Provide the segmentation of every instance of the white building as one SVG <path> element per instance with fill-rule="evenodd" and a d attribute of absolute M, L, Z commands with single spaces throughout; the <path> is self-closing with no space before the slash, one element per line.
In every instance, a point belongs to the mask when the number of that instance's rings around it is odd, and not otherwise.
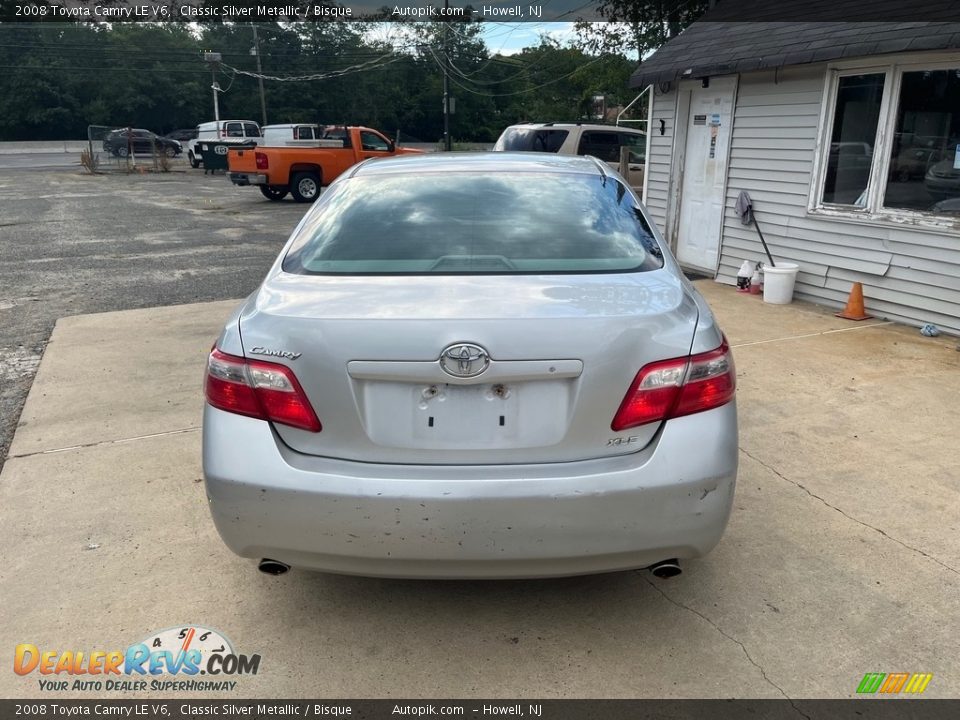
<path fill-rule="evenodd" d="M 733 207 L 741 190 L 750 192 L 757 219 L 775 259 L 799 263 L 796 297 L 842 308 L 854 281 L 863 282 L 868 313 L 916 325 L 932 322 L 952 334 L 960 330 L 960 23 L 894 23 L 702 22 L 696 22 L 642 63 L 631 79 L 632 88 L 652 87 L 646 202 L 683 265 L 731 284 L 743 260 L 766 260 L 755 227 L 742 224 Z"/>

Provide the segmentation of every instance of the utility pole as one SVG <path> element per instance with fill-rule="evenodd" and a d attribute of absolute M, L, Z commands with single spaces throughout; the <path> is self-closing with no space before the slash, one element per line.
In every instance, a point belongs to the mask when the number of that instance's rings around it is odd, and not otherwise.
<path fill-rule="evenodd" d="M 217 138 L 220 139 L 220 129 L 218 99 L 218 92 L 220 92 L 220 88 L 216 79 L 216 71 L 219 64 L 222 59 L 221 53 L 206 51 L 203 56 L 204 61 L 210 63 L 212 76 L 212 85 L 214 110 L 217 132 Z"/>
<path fill-rule="evenodd" d="M 265 98 L 259 42 L 256 24 L 251 23 L 253 31 L 254 43 L 253 53 L 256 57 L 256 62 L 258 77 L 258 82 L 263 126 L 267 125 L 267 118 Z"/>
<path fill-rule="evenodd" d="M 449 14 L 445 13 L 444 27 L 443 48 L 444 65 L 443 70 L 443 114 L 444 136 L 444 147 L 447 152 L 452 151 L 452 140 L 450 134 L 450 105 L 449 82 L 449 75 L 448 66 L 450 61 L 448 52 L 449 20 Z M 445 11 L 449 11 L 449 0 L 444 0 Z"/>

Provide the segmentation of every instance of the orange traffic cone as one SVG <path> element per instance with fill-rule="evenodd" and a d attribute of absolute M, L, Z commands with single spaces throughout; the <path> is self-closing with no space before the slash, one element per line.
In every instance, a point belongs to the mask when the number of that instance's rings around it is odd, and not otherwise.
<path fill-rule="evenodd" d="M 873 317 L 865 313 L 862 282 L 854 282 L 846 306 L 843 311 L 835 314 L 838 317 L 856 321 L 861 321 Z"/>

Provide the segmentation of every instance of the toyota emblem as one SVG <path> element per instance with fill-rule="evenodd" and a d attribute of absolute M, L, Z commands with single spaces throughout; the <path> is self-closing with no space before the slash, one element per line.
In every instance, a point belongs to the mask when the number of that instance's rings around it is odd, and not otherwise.
<path fill-rule="evenodd" d="M 439 362 L 442 369 L 451 376 L 459 378 L 468 378 L 475 377 L 483 373 L 488 367 L 490 363 L 490 357 L 486 350 L 477 345 L 466 343 L 459 343 L 447 347 L 441 353 Z"/>

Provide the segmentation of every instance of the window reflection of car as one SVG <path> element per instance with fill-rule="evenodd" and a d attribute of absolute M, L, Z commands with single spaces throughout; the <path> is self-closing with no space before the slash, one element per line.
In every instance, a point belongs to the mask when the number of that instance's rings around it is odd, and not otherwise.
<path fill-rule="evenodd" d="M 126 157 L 131 151 L 135 154 L 151 154 L 155 151 L 172 158 L 181 153 L 182 149 L 181 143 L 176 140 L 159 136 L 149 130 L 132 128 L 134 129 L 120 129 L 109 132 L 103 139 L 103 149 L 115 156 Z"/>
<path fill-rule="evenodd" d="M 935 203 L 928 208 L 928 211 L 940 214 L 960 214 L 960 197 L 955 197 L 943 200 L 942 200 Z"/>
<path fill-rule="evenodd" d="M 892 162 L 889 173 L 889 177 L 900 182 L 908 182 L 914 179 L 924 177 L 929 167 L 931 161 L 935 156 L 937 151 L 933 148 L 915 147 L 907 147 L 902 149 Z"/>
<path fill-rule="evenodd" d="M 931 165 L 926 174 L 924 180 L 927 191 L 933 200 L 940 201 L 960 196 L 960 169 L 956 168 L 954 156 L 952 155 Z"/>
<path fill-rule="evenodd" d="M 853 168 L 858 169 L 865 168 L 869 169 L 872 162 L 873 151 L 869 144 L 861 142 L 831 142 L 829 165 L 837 169 L 844 169 Z"/>

